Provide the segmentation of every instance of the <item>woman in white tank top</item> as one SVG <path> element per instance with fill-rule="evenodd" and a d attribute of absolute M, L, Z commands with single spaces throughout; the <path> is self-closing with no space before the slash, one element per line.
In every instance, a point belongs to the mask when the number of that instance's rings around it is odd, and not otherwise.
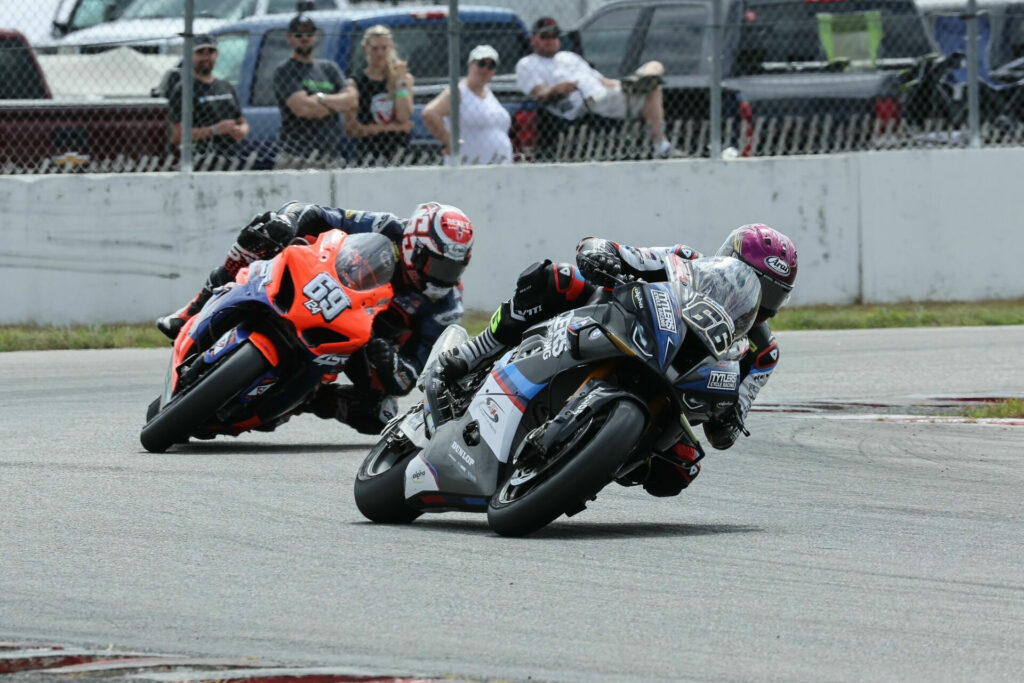
<path fill-rule="evenodd" d="M 460 81 L 459 129 L 460 135 L 459 155 L 462 165 L 489 164 L 506 164 L 512 161 L 512 147 L 509 135 L 511 120 L 509 113 L 500 103 L 488 86 L 496 71 L 499 59 L 497 51 L 491 45 L 478 45 L 469 54 L 467 76 Z M 424 108 L 422 116 L 425 124 L 432 134 L 443 143 L 444 165 L 453 165 L 449 122 L 450 108 L 450 91 L 446 88 Z"/>

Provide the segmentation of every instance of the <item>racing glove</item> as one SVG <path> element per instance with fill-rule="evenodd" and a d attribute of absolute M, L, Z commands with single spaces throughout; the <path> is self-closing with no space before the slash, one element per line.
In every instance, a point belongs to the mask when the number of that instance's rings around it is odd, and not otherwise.
<path fill-rule="evenodd" d="M 582 241 L 578 247 L 576 261 L 581 274 L 588 281 L 596 285 L 606 287 L 614 286 L 619 275 L 622 271 L 622 263 L 616 247 L 609 241 L 597 238 L 589 238 Z"/>
<path fill-rule="evenodd" d="M 382 386 L 388 394 L 397 395 L 407 395 L 415 385 L 419 372 L 413 364 L 399 353 L 397 348 L 391 343 L 381 338 L 372 338 L 366 347 L 368 359 Z"/>
<path fill-rule="evenodd" d="M 237 239 L 229 251 L 224 267 L 233 279 L 241 268 L 257 260 L 263 260 L 273 257 L 285 248 L 295 238 L 295 227 L 287 216 L 268 211 L 257 215 L 241 230 Z"/>

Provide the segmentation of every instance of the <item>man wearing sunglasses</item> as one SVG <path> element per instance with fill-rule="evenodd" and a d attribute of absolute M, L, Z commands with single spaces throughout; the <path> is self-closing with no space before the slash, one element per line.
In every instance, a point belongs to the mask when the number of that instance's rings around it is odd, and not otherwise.
<path fill-rule="evenodd" d="M 293 51 L 290 59 L 278 66 L 274 73 L 274 90 L 281 116 L 278 153 L 275 162 L 275 168 L 338 167 L 343 128 L 339 114 L 354 111 L 358 104 L 358 93 L 346 80 L 338 65 L 332 61 L 314 58 L 313 53 L 318 41 L 317 27 L 310 16 L 299 14 L 291 20 L 288 27 L 287 40 Z"/>
<path fill-rule="evenodd" d="M 533 53 L 520 59 L 516 66 L 517 86 L 526 94 L 537 98 L 544 106 L 544 110 L 555 118 L 554 125 L 560 129 L 559 121 L 573 124 L 585 122 L 594 123 L 640 116 L 650 128 L 653 156 L 660 157 L 680 156 L 665 138 L 661 82 L 665 67 L 658 61 L 646 62 L 632 75 L 622 80 L 606 78 L 578 54 L 560 49 L 560 30 L 554 18 L 542 17 L 535 22 L 531 38 Z M 542 141 L 546 137 L 550 143 L 558 134 L 545 136 L 545 131 L 541 130 Z"/>
<path fill-rule="evenodd" d="M 212 154 L 216 163 L 230 164 L 236 160 L 238 142 L 249 134 L 249 125 L 243 116 L 235 88 L 226 80 L 215 78 L 212 73 L 218 56 L 217 43 L 212 35 L 202 34 L 195 38 L 193 52 L 193 74 L 194 78 L 192 112 L 193 127 L 192 131 L 194 150 L 198 168 L 216 168 L 205 164 Z M 169 117 L 172 141 L 177 147 L 182 141 L 182 87 L 179 80 L 169 95 Z"/>

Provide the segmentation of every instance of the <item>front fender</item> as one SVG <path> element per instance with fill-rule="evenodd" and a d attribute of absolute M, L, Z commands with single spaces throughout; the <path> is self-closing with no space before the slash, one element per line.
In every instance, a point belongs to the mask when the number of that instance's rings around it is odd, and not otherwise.
<path fill-rule="evenodd" d="M 645 429 L 650 420 L 648 406 L 635 395 L 616 386 L 602 379 L 589 379 L 567 402 L 556 416 L 544 425 L 542 434 L 537 435 L 532 439 L 539 449 L 546 452 L 565 441 L 578 431 L 581 426 L 603 407 L 615 401 L 625 399 L 636 403 L 645 414 Z"/>

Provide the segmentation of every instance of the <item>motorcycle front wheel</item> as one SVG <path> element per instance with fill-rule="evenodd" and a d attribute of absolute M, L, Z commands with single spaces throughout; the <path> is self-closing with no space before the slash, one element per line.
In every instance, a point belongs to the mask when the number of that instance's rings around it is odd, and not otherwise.
<path fill-rule="evenodd" d="M 260 351 L 247 342 L 183 394 L 174 398 L 165 408 L 150 419 L 141 431 L 140 438 L 141 444 L 147 451 L 155 453 L 163 452 L 176 443 L 186 441 L 194 431 L 210 420 L 220 408 L 257 380 L 268 369 L 269 364 Z"/>
<path fill-rule="evenodd" d="M 354 484 L 354 497 L 358 510 L 370 521 L 389 524 L 409 524 L 423 513 L 407 505 L 405 497 L 405 471 L 407 465 L 416 452 L 415 446 L 403 436 L 397 435 L 397 426 L 392 433 L 384 436 L 365 458 L 357 474 Z"/>
<path fill-rule="evenodd" d="M 632 400 L 619 400 L 597 415 L 562 446 L 562 451 L 548 454 L 544 457 L 545 466 L 539 469 L 535 458 L 520 458 L 509 470 L 489 502 L 488 523 L 494 531 L 503 536 L 524 536 L 544 527 L 567 511 L 596 495 L 611 479 L 638 441 L 645 423 L 644 411 Z"/>

